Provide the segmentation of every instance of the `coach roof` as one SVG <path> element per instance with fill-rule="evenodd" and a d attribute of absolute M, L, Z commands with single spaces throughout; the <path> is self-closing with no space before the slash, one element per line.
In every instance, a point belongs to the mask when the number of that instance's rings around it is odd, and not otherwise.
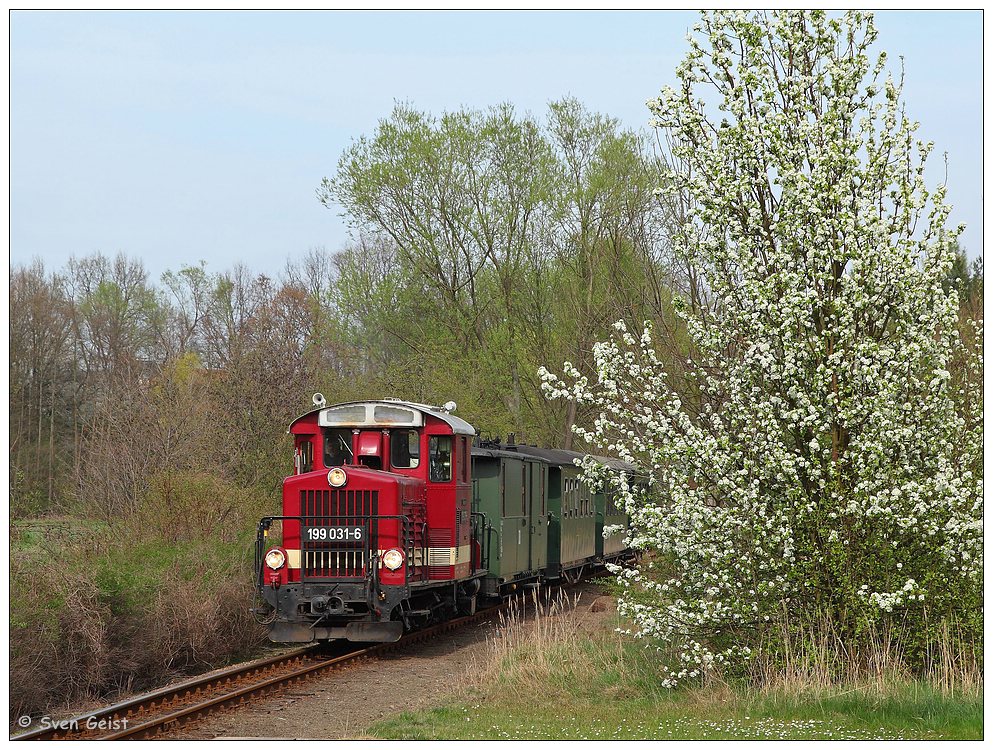
<path fill-rule="evenodd" d="M 574 466 L 576 459 L 581 460 L 588 455 L 600 463 L 615 471 L 635 472 L 636 468 L 634 465 L 616 458 L 589 454 L 563 449 L 542 448 L 526 445 L 506 446 L 510 450 L 515 450 L 520 453 L 542 458 L 552 464 L 562 466 Z"/>

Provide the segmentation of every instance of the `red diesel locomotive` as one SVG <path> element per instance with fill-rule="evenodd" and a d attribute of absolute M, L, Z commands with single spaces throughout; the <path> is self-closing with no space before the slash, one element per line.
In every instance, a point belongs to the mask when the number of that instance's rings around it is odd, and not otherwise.
<path fill-rule="evenodd" d="M 261 519 L 256 547 L 258 588 L 272 609 L 269 623 L 270 639 L 279 642 L 309 642 L 317 640 L 396 641 L 406 630 L 434 620 L 474 611 L 485 570 L 481 565 L 481 550 L 472 533 L 471 451 L 475 428 L 451 413 L 454 403 L 442 408 L 395 400 L 353 402 L 327 407 L 321 394 L 314 395 L 315 409 L 294 420 L 288 430 L 294 436 L 295 470 L 283 483 L 283 515 Z M 282 525 L 281 544 L 266 549 L 266 541 L 276 522 Z"/>

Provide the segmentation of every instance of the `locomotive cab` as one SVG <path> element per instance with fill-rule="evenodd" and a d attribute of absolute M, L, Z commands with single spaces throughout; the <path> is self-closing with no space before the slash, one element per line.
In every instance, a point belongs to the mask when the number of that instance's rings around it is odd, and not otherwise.
<path fill-rule="evenodd" d="M 284 479 L 282 515 L 261 519 L 256 547 L 259 592 L 270 607 L 269 637 L 276 642 L 304 642 L 342 638 L 359 641 L 396 641 L 405 629 L 448 616 L 467 605 L 473 608 L 479 578 L 484 575 L 473 552 L 470 517 L 471 487 L 470 445 L 476 430 L 446 409 L 402 401 L 368 401 L 325 406 L 322 399 L 319 407 L 297 418 L 288 428 L 294 439 L 294 474 Z M 279 526 L 282 544 L 267 548 L 268 538 Z"/>

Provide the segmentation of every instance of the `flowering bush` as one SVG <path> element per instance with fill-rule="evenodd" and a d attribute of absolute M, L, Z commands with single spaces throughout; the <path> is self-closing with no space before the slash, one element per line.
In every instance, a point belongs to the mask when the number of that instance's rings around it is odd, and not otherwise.
<path fill-rule="evenodd" d="M 907 655 L 923 655 L 929 620 L 980 621 L 982 577 L 982 399 L 964 400 L 949 373 L 950 361 L 962 345 L 957 332 L 957 298 L 941 285 L 954 258 L 944 186 L 928 191 L 922 173 L 931 145 L 918 142 L 900 101 L 901 84 L 884 75 L 884 54 L 870 62 L 869 49 L 877 35 L 870 16 L 859 12 L 829 19 L 823 12 L 731 13 L 704 14 L 678 72 L 681 84 L 648 103 L 672 147 L 660 194 L 681 194 L 686 209 L 677 238 L 678 249 L 698 282 L 680 311 L 693 345 L 677 374 L 658 353 L 650 324 L 638 336 L 619 322 L 615 338 L 594 347 L 596 378 L 586 378 L 567 362 L 562 377 L 540 370 L 547 396 L 575 401 L 596 416 L 589 427 L 576 429 L 590 444 L 641 466 L 648 478 L 643 492 L 626 476 L 601 476 L 592 464 L 586 468 L 593 481 L 614 481 L 632 518 L 631 544 L 650 553 L 638 569 L 615 571 L 626 592 L 619 608 L 643 635 L 676 645 L 681 657 L 666 669 L 670 683 L 722 664 L 740 663 L 776 623 L 826 614 L 851 643 L 880 626 L 900 622 Z M 716 100 L 722 119 L 715 123 L 706 114 Z"/>

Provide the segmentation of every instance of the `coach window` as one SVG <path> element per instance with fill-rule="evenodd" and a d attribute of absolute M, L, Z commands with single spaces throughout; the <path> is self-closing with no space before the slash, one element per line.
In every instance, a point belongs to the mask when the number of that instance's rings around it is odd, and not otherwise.
<path fill-rule="evenodd" d="M 452 478 L 452 463 L 453 441 L 452 436 L 430 436 L 429 441 L 429 480 L 436 482 L 449 482 Z"/>
<path fill-rule="evenodd" d="M 340 466 L 352 462 L 352 431 L 349 427 L 341 429 L 326 429 L 324 437 L 324 467 Z"/>
<path fill-rule="evenodd" d="M 395 468 L 413 469 L 418 467 L 420 450 L 419 439 L 419 433 L 415 430 L 395 430 L 391 432 L 390 441 L 391 455 L 390 459 L 391 465 Z"/>
<path fill-rule="evenodd" d="M 508 512 L 506 492 L 506 463 L 501 460 L 500 467 L 500 489 L 501 503 L 502 517 L 506 518 L 508 516 Z"/>
<path fill-rule="evenodd" d="M 522 516 L 527 516 L 527 493 L 528 489 L 527 472 L 527 462 L 522 462 L 521 467 L 522 472 L 521 483 L 521 512 Z"/>
<path fill-rule="evenodd" d="M 540 477 L 540 489 L 541 507 L 540 514 L 543 519 L 546 514 L 546 493 L 545 489 L 546 471 L 544 467 L 539 465 Z"/>

